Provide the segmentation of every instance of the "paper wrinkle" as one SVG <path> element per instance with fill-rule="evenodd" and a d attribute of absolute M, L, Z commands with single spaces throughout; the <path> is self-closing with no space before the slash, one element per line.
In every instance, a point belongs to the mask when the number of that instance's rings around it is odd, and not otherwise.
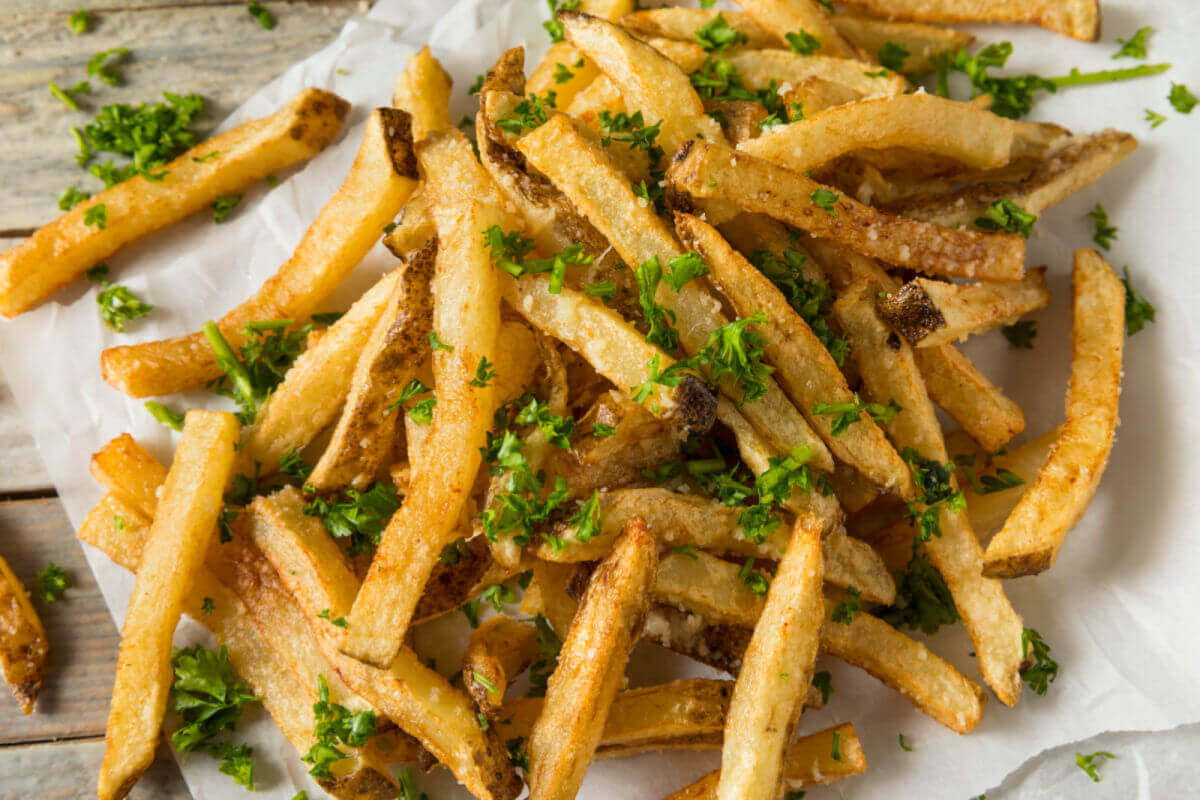
<path fill-rule="evenodd" d="M 1171 83 L 1200 74 L 1191 28 L 1178 22 L 1197 15 L 1188 0 L 1147 3 L 1106 2 L 1106 37 L 1100 45 L 1074 42 L 1041 30 L 1004 26 L 974 28 L 982 43 L 1012 39 L 1016 49 L 1009 72 L 1050 74 L 1134 64 L 1110 59 L 1116 39 L 1151 24 L 1150 60 L 1175 62 L 1165 77 L 1039 97 L 1033 118 L 1056 121 L 1082 132 L 1118 126 L 1142 138 L 1140 150 L 1100 182 L 1043 215 L 1028 263 L 1050 265 L 1051 306 L 1030 316 L 1040 324 L 1035 352 L 1013 351 L 996 334 L 969 341 L 962 348 L 1027 411 L 1029 439 L 1061 421 L 1070 350 L 1070 261 L 1073 248 L 1091 245 L 1087 211 L 1101 201 L 1121 233 L 1107 257 L 1118 268 L 1129 262 L 1138 287 L 1158 308 L 1158 322 L 1127 342 L 1120 434 L 1094 505 L 1070 536 L 1052 573 L 1005 583 L 1016 610 L 1049 641 L 1062 672 L 1045 698 L 1029 692 L 1012 711 L 991 698 L 976 733 L 958 737 L 914 710 L 907 701 L 862 672 L 825 657 L 818 668 L 833 672 L 835 692 L 828 709 L 803 715 L 802 733 L 847 720 L 856 724 L 870 768 L 866 774 L 808 796 L 961 800 L 988 790 L 1037 753 L 1052 751 L 1024 767 L 988 797 L 1117 797 L 1184 796 L 1194 790 L 1195 759 L 1169 758 L 1171 745 L 1200 748 L 1200 727 L 1162 735 L 1106 734 L 1104 749 L 1127 748 L 1101 769 L 1106 783 L 1092 784 L 1073 764 L 1072 742 L 1106 730 L 1164 729 L 1200 720 L 1200 614 L 1200 538 L 1196 537 L 1200 506 L 1191 469 L 1200 434 L 1194 399 L 1200 395 L 1200 294 L 1192 266 L 1200 247 L 1200 224 L 1194 219 L 1198 115 L 1175 114 L 1165 99 Z M 74 526 L 104 493 L 88 474 L 88 455 L 125 430 L 166 461 L 176 438 L 133 401 L 107 386 L 100 378 L 98 356 L 104 347 L 188 333 L 251 295 L 281 264 L 347 172 L 370 108 L 389 103 L 391 82 L 415 49 L 428 43 L 454 77 L 453 119 L 472 108 L 465 91 L 505 48 L 527 42 L 529 71 L 547 47 L 542 3 L 462 0 L 450 7 L 426 0 L 380 0 L 366 17 L 348 22 L 336 41 L 266 85 L 220 127 L 271 113 L 299 89 L 312 85 L 337 92 L 354 104 L 353 117 L 335 144 L 273 188 L 253 187 L 228 222 L 216 228 L 202 213 L 111 258 L 113 281 L 127 284 L 157 308 L 122 336 L 104 328 L 95 309 L 95 287 L 64 290 L 54 301 L 0 326 L 0 363 Z M 720 763 L 717 753 L 679 753 L 600 762 L 592 769 L 580 798 L 662 797 Z M 301 788 L 322 797 L 266 714 L 256 713 L 236 737 L 256 746 L 263 799 L 288 800 Z M 634 654 L 630 685 L 640 686 L 711 671 L 644 644 Z M 466 633 L 460 614 L 419 630 L 419 641 L 446 675 L 455 671 Z M 87 545 L 83 548 L 115 620 L 121 622 L 133 577 Z M 240 796 L 212 759 L 196 754 L 182 768 L 196 800 Z M 393 259 L 379 247 L 322 309 L 344 309 Z M 934 651 L 978 680 L 967 637 L 957 628 L 932 637 Z M 468 796 L 442 771 L 420 778 L 425 791 L 444 800 Z M 223 400 L 197 392 L 163 399 L 172 407 L 228 407 Z M 1151 132 L 1141 118 L 1147 106 L 1169 116 L 1166 124 Z M 177 641 L 194 641 L 200 626 L 188 622 Z M 910 754 L 898 749 L 897 732 L 915 746 Z M 1163 784 L 1171 768 L 1182 780 Z"/>

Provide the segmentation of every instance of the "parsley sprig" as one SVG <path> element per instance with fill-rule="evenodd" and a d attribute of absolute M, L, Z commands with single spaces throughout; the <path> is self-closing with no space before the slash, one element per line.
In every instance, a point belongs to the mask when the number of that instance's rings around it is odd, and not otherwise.
<path fill-rule="evenodd" d="M 1002 326 L 1001 333 L 1013 349 L 1033 349 L 1033 342 L 1037 334 L 1037 322 L 1033 320 L 1023 320 L 1009 325 Z"/>
<path fill-rule="evenodd" d="M 36 587 L 38 596 L 46 603 L 53 603 L 60 599 L 64 592 L 70 585 L 69 575 L 60 567 L 52 561 L 36 573 Z"/>
<path fill-rule="evenodd" d="M 828 322 L 832 308 L 833 294 L 827 281 L 808 281 L 803 274 L 803 266 L 807 257 L 796 249 L 786 249 L 778 256 L 767 251 L 758 251 L 752 254 L 752 263 L 783 293 L 789 304 L 801 317 L 831 354 L 838 366 L 843 365 L 850 349 L 847 337 L 835 335 Z"/>
<path fill-rule="evenodd" d="M 343 499 L 327 499 L 317 495 L 302 508 L 305 515 L 320 517 L 327 531 L 336 539 L 346 539 L 351 555 L 373 553 L 380 542 L 383 530 L 401 503 L 394 486 L 389 483 L 375 482 L 365 491 L 347 489 Z"/>
<path fill-rule="evenodd" d="M 1128 267 L 1124 267 L 1123 272 L 1122 283 L 1125 290 L 1125 327 L 1127 336 L 1131 336 L 1141 331 L 1147 323 L 1155 322 L 1156 308 L 1133 286 Z"/>
<path fill-rule="evenodd" d="M 1005 197 L 991 204 L 986 210 L 983 215 L 975 220 L 974 225 L 981 230 L 993 232 L 1003 232 L 1020 235 L 1028 240 L 1038 216 L 1027 212 L 1010 199 Z"/>
<path fill-rule="evenodd" d="M 730 25 L 721 12 L 717 15 L 695 31 L 694 36 L 696 42 L 707 52 L 720 52 L 728 47 L 737 45 L 747 42 L 747 35 Z"/>
<path fill-rule="evenodd" d="M 1103 751 L 1099 751 L 1089 754 L 1076 753 L 1075 759 L 1077 765 L 1093 782 L 1098 783 L 1102 780 L 1097 770 L 1104 760 L 1117 758 L 1111 752 Z"/>
<path fill-rule="evenodd" d="M 863 403 L 855 393 L 852 402 L 831 403 L 817 402 L 813 408 L 813 414 L 818 415 L 831 415 L 836 416 L 831 425 L 831 433 L 835 438 L 843 435 L 852 424 L 861 420 L 864 413 L 868 415 L 877 423 L 890 423 L 902 409 L 894 400 L 885 405 L 869 402 Z"/>
<path fill-rule="evenodd" d="M 313 707 L 315 722 L 313 732 L 314 743 L 307 753 L 302 757 L 302 761 L 311 765 L 309 775 L 319 779 L 333 777 L 330 766 L 348 755 L 340 746 L 361 747 L 376 734 L 376 715 L 372 709 L 352 713 L 345 707 L 331 701 L 328 685 L 323 675 L 318 675 L 318 700 Z"/>
<path fill-rule="evenodd" d="M 551 278 L 548 288 L 549 293 L 558 295 L 562 291 L 568 267 L 590 265 L 594 259 L 583 252 L 583 245 L 578 243 L 568 246 L 551 258 L 541 259 L 530 259 L 526 257 L 536 248 L 532 238 L 525 237 L 518 231 L 504 232 L 497 224 L 484 231 L 484 239 L 495 265 L 515 277 L 530 274 L 550 273 Z"/>
<path fill-rule="evenodd" d="M 129 322 L 147 315 L 153 310 L 154 306 L 146 303 L 125 286 L 110 283 L 107 278 L 109 268 L 104 264 L 99 264 L 89 269 L 86 274 L 89 279 L 100 284 L 101 289 L 96 298 L 102 320 L 110 329 L 122 333 Z"/>
<path fill-rule="evenodd" d="M 519 136 L 527 129 L 534 129 L 547 122 L 547 108 L 555 108 L 557 95 L 554 90 L 547 90 L 544 95 L 531 94 L 519 102 L 514 108 L 512 113 L 497 120 L 496 125 L 505 131 Z"/>
<path fill-rule="evenodd" d="M 1048 690 L 1049 684 L 1054 682 L 1058 675 L 1060 665 L 1050 657 L 1051 648 L 1043 639 L 1039 632 L 1030 628 L 1024 628 L 1022 634 L 1022 658 L 1025 665 L 1022 670 L 1022 679 L 1040 696 L 1044 696 Z"/>
<path fill-rule="evenodd" d="M 901 452 L 902 458 L 908 463 L 919 493 L 917 501 L 908 503 L 908 516 L 916 520 L 919 528 L 918 538 L 923 542 L 942 536 L 939 514 L 943 506 L 953 513 L 966 509 L 966 500 L 961 490 L 956 490 L 950 477 L 956 466 L 954 462 L 943 464 L 925 457 L 914 448 L 906 447 Z"/>
<path fill-rule="evenodd" d="M 257 700 L 249 686 L 238 679 L 229 661 L 226 648 L 222 646 L 216 653 L 199 645 L 174 650 L 171 661 L 174 674 L 169 711 L 181 715 L 181 725 L 170 735 L 171 742 L 178 752 L 203 752 L 221 760 L 220 771 L 232 777 L 238 785 L 253 788 L 253 752 L 249 746 L 234 745 L 227 741 L 215 741 L 215 737 L 225 732 L 234 730 L 242 715 L 244 706 Z"/>
<path fill-rule="evenodd" d="M 877 613 L 881 618 L 894 627 L 906 627 L 920 630 L 930 636 L 944 625 L 954 624 L 959 617 L 954 600 L 944 579 L 919 549 L 919 538 L 915 538 L 910 559 L 904 571 L 895 573 L 897 589 L 897 603 Z"/>
<path fill-rule="evenodd" d="M 1099 203 L 1087 215 L 1093 223 L 1093 241 L 1100 247 L 1106 251 L 1110 250 L 1112 242 L 1118 238 L 1118 227 L 1110 225 L 1107 213 Z"/>
<path fill-rule="evenodd" d="M 216 323 L 210 320 L 202 326 L 202 330 L 225 377 L 211 382 L 207 388 L 215 393 L 231 398 L 241 407 L 237 415 L 244 425 L 253 423 L 260 409 L 272 392 L 283 380 L 287 370 L 302 351 L 312 326 L 308 324 L 292 331 L 293 319 L 247 322 L 242 331 L 244 339 L 238 357 Z"/>

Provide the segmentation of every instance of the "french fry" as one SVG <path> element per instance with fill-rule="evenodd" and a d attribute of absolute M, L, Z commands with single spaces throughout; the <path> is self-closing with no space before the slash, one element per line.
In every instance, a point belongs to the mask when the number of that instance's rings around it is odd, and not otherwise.
<path fill-rule="evenodd" d="M 1001 454 L 993 454 L 987 460 L 987 472 L 1005 470 L 1021 479 L 1024 484 L 1008 489 L 978 493 L 974 483 L 964 488 L 968 505 L 967 512 L 973 529 L 984 544 L 1001 528 L 1029 487 L 1033 485 L 1053 446 L 1061 434 L 1062 426 L 1056 426 L 1040 436 Z M 981 465 L 976 471 L 984 472 L 985 468 Z M 952 449 L 951 454 L 957 457 L 958 453 Z"/>
<path fill-rule="evenodd" d="M 138 174 L 94 196 L 0 256 L 0 313 L 9 318 L 41 304 L 58 290 L 128 244 L 206 208 L 219 197 L 236 193 L 254 182 L 316 155 L 336 137 L 350 105 L 335 94 L 316 89 L 305 89 L 272 116 L 248 122 L 188 150 L 162 169 L 165 177 L 155 181 Z M 103 207 L 106 221 L 100 226 L 86 222 L 90 210 Z"/>
<path fill-rule="evenodd" d="M 1099 37 L 1101 18 L 1098 0 L 847 0 L 846 5 L 876 16 L 891 19 L 924 22 L 986 22 L 1034 24 L 1073 38 L 1093 42 Z"/>
<path fill-rule="evenodd" d="M 879 301 L 879 315 L 914 347 L 925 348 L 952 343 L 1008 323 L 1049 303 L 1050 297 L 1045 281 L 1045 267 L 1029 269 L 1019 282 L 982 282 L 971 284 L 953 284 L 916 277 Z"/>
<path fill-rule="evenodd" d="M 907 74 L 921 74 L 935 70 L 937 57 L 956 52 L 969 46 L 976 38 L 967 32 L 936 26 L 874 18 L 847 13 L 838 13 L 831 18 L 833 25 L 843 37 L 865 54 L 876 57 L 889 42 L 895 42 L 908 52 L 900 71 Z"/>
<path fill-rule="evenodd" d="M 845 58 L 856 58 L 860 55 L 853 46 L 845 40 L 834 25 L 831 17 L 813 0 L 737 0 L 747 14 L 766 30 L 772 33 L 780 45 L 785 44 L 787 35 L 802 31 L 817 38 L 819 46 L 816 52 L 826 56 Z"/>
<path fill-rule="evenodd" d="M 755 327 L 765 340 L 765 352 L 774 366 L 779 383 L 837 458 L 853 466 L 883 488 L 911 493 L 911 477 L 906 466 L 874 421 L 865 412 L 840 435 L 833 432 L 833 417 L 814 413 L 816 404 L 853 402 L 854 398 L 836 362 L 775 286 L 727 243 L 713 227 L 689 214 L 677 214 L 675 221 L 681 240 L 701 255 L 708 265 L 709 279 L 731 303 L 741 317 L 747 317 L 758 311 L 765 312 L 767 321 Z"/>
<path fill-rule="evenodd" d="M 789 746 L 784 756 L 782 784 L 787 793 L 808 787 L 826 785 L 865 771 L 867 764 L 852 724 L 846 723 L 795 739 Z M 716 800 L 722 771 L 717 769 L 663 800 Z"/>
<path fill-rule="evenodd" d="M 289 452 L 298 452 L 312 442 L 323 429 L 337 417 L 350 390 L 355 367 L 377 323 L 405 276 L 408 267 L 402 267 L 386 275 L 352 305 L 345 315 L 332 325 L 315 345 L 309 348 L 298 357 L 260 411 L 254 425 L 244 429 L 242 450 L 248 463 L 258 463 L 263 474 L 272 474 Z"/>
<path fill-rule="evenodd" d="M 31 715 L 42 685 L 49 646 L 45 631 L 28 594 L 8 564 L 0 557 L 0 671 L 8 684 L 23 714 Z"/>
<path fill-rule="evenodd" d="M 312 703 L 316 701 L 316 675 L 302 677 L 295 672 L 295 661 L 274 648 L 264 633 L 275 621 L 251 614 L 251 608 L 261 612 L 262 604 L 245 605 L 234 592 L 222 584 L 207 566 L 197 572 L 195 586 L 185 601 L 184 611 L 207 627 L 226 650 L 239 677 L 247 683 L 297 752 L 304 755 L 314 743 Z M 100 549 L 119 565 L 136 572 L 151 525 L 139 510 L 109 492 L 85 520 L 78 533 L 80 539 Z M 348 757 L 331 765 L 334 777 L 317 781 L 338 800 L 391 800 L 397 789 L 384 760 L 376 757 L 369 748 L 347 748 Z M 212 610 L 203 610 L 200 603 L 204 596 L 213 600 Z M 294 640 L 288 651 L 293 651 L 305 640 Z M 330 683 L 339 682 L 334 674 Z"/>
<path fill-rule="evenodd" d="M 557 116 L 521 138 L 517 146 L 535 168 L 548 177 L 603 234 L 628 264 L 637 265 L 657 256 L 662 263 L 685 252 L 664 222 L 637 199 L 627 181 L 617 172 L 603 152 L 580 135 L 563 116 Z M 766 378 L 767 394 L 763 397 L 740 408 L 757 430 L 784 453 L 801 444 L 811 449 L 815 466 L 831 470 L 833 460 L 824 444 L 770 378 Z M 659 286 L 655 300 L 673 312 L 682 348 L 692 355 L 706 345 L 710 333 L 727 323 L 716 300 L 696 281 L 689 281 L 677 292 L 664 283 Z M 741 393 L 732 381 L 725 381 L 720 388 L 736 401 L 741 401 Z"/>
<path fill-rule="evenodd" d="M 761 49 L 781 46 L 782 40 L 766 29 L 745 12 L 679 7 L 662 7 L 635 11 L 622 17 L 619 22 L 622 27 L 641 38 L 658 37 L 690 42 L 695 41 L 696 31 L 714 20 L 720 13 L 727 25 L 746 37 L 740 46 L 751 49 Z"/>
<path fill-rule="evenodd" d="M 878 65 L 866 61 L 822 55 L 799 55 L 788 50 L 767 49 L 763 50 L 742 50 L 729 53 L 724 57 L 741 76 L 746 87 L 755 92 L 788 83 L 795 85 L 810 77 L 816 76 L 842 85 L 863 96 L 886 94 L 897 95 L 905 91 L 908 83 L 902 75 L 886 70 L 881 70 Z"/>
<path fill-rule="evenodd" d="M 153 519 L 156 512 L 160 491 L 169 471 L 147 451 L 137 443 L 131 435 L 126 433 L 114 438 L 92 456 L 90 470 L 96 480 L 127 503 L 139 509 L 149 519 Z"/>
<path fill-rule="evenodd" d="M 1026 241 L 1016 234 L 983 234 L 946 228 L 883 213 L 827 188 L 804 175 L 746 154 L 695 140 L 681 148 L 667 174 L 667 183 L 677 192 L 699 198 L 718 198 L 731 201 L 744 210 L 767 214 L 818 237 L 830 239 L 859 253 L 897 265 L 944 276 L 1013 281 L 1022 278 Z"/>
<path fill-rule="evenodd" d="M 416 188 L 394 223 L 395 227 L 383 237 L 383 243 L 397 258 L 407 259 L 410 253 L 424 245 L 428 240 L 436 237 L 436 231 L 430 211 L 430 201 L 425 183 L 421 183 Z"/>
<path fill-rule="evenodd" d="M 386 668 L 377 668 L 338 653 L 336 646 L 341 626 L 332 621 L 345 618 L 359 583 L 318 521 L 301 513 L 301 496 L 292 488 L 268 498 L 258 498 L 250 508 L 252 536 L 279 578 L 301 608 L 327 659 L 349 687 L 417 740 L 478 797 L 511 800 L 519 788 L 501 744 L 481 729 L 470 699 L 429 668 L 409 648 L 400 647 L 396 657 Z"/>
<path fill-rule="evenodd" d="M 860 100 L 863 96 L 860 92 L 835 82 L 814 75 L 805 78 L 795 84 L 781 97 L 786 108 L 793 108 L 793 103 L 798 104 L 806 113 L 813 114 L 826 109 Z"/>
<path fill-rule="evenodd" d="M 724 142 L 724 137 L 715 121 L 703 113 L 703 104 L 683 71 L 653 47 L 638 40 L 613 23 L 580 12 L 562 11 L 558 15 L 568 40 L 583 53 L 621 89 L 627 106 L 632 110 L 642 110 L 649 124 L 661 124 L 659 137 L 664 148 L 671 152 L 684 142 L 699 137 L 709 141 Z"/>
<path fill-rule="evenodd" d="M 138 572 L 138 578 L 122 630 L 122 642 L 106 734 L 106 747 L 96 791 L 102 800 L 124 797 L 153 761 L 172 680 L 170 664 L 171 639 L 196 572 L 215 530 L 223 491 L 231 473 L 239 423 L 231 414 L 193 410 L 188 413 L 181 441 L 163 487 L 162 498 Z"/>
<path fill-rule="evenodd" d="M 559 655 L 558 664 L 548 683 L 544 706 L 530 734 L 528 779 L 531 800 L 568 800 L 575 797 L 602 735 L 609 709 L 623 680 L 624 666 L 644 624 L 657 561 L 655 541 L 643 522 L 635 521 L 630 524 L 610 555 L 593 575 Z"/>
<path fill-rule="evenodd" d="M 1073 293 L 1072 368 L 1066 403 L 1066 421 L 1037 478 L 989 544 L 984 559 L 984 574 L 997 577 L 1016 577 L 1041 572 L 1053 566 L 1066 535 L 1084 514 L 1104 473 L 1118 419 L 1125 318 L 1125 291 L 1117 275 L 1095 250 L 1077 250 L 1075 256 L 1072 286 Z"/>
<path fill-rule="evenodd" d="M 1062 140 L 1043 157 L 1029 174 L 1016 180 L 975 181 L 970 185 L 930 197 L 919 194 L 886 205 L 888 211 L 950 227 L 973 224 L 991 204 L 1006 197 L 1027 212 L 1037 215 L 1091 184 L 1129 156 L 1138 145 L 1137 139 L 1126 133 L 1109 130 Z"/>
<path fill-rule="evenodd" d="M 864 149 L 901 148 L 950 158 L 971 168 L 986 169 L 1002 167 L 1017 159 L 1038 157 L 1046 153 L 1052 143 L 1063 135 L 1060 127 L 1006 119 L 967 103 L 957 102 L 930 94 L 909 94 L 866 99 L 830 108 L 797 121 L 772 127 L 757 139 L 738 146 L 740 150 L 799 172 L 823 165 L 845 154 Z"/>
<path fill-rule="evenodd" d="M 525 670 L 538 654 L 538 631 L 532 626 L 503 615 L 498 615 L 486 621 L 473 631 L 462 657 L 462 669 L 463 683 L 480 711 L 493 723 L 498 722 L 502 716 L 504 694 L 512 679 Z"/>
<path fill-rule="evenodd" d="M 529 614 L 540 614 L 545 617 L 560 638 L 566 638 L 578 609 L 578 602 L 566 592 L 566 584 L 576 572 L 576 564 L 558 564 L 535 560 L 531 568 L 533 576 L 530 586 L 522 600 L 521 612 Z"/>
<path fill-rule="evenodd" d="M 944 578 L 974 646 L 982 676 L 1004 705 L 1014 705 L 1021 693 L 1020 675 L 1022 622 L 1009 603 L 999 582 L 982 574 L 983 554 L 966 514 L 944 507 L 937 512 L 941 534 L 921 543 L 922 550 Z M 869 394 L 878 402 L 895 401 L 902 409 L 885 427 L 898 447 L 915 449 L 925 458 L 944 464 L 949 458 L 937 418 L 919 373 L 910 347 L 885 327 L 873 307 L 878 285 L 864 280 L 843 290 L 834 306 L 834 313 L 851 340 L 851 353 Z"/>
<path fill-rule="evenodd" d="M 731 701 L 726 726 L 717 796 L 723 800 L 776 800 L 783 779 L 787 746 L 803 709 L 803 703 L 816 660 L 823 617 L 821 538 L 821 525 L 803 517 L 796 524 L 744 656 Z"/>
<path fill-rule="evenodd" d="M 352 487 L 361 491 L 370 484 L 391 448 L 400 411 L 392 405 L 415 374 L 416 368 L 427 354 L 433 307 L 431 287 L 437 250 L 436 240 L 430 240 L 402 267 L 399 285 L 381 314 L 354 369 L 345 403 L 328 445 L 314 467 L 308 481 L 318 492 Z"/>
<path fill-rule="evenodd" d="M 431 132 L 451 127 L 448 108 L 453 81 L 426 45 L 411 57 L 403 72 L 396 79 L 392 88 L 392 105 L 408 112 L 412 121 L 412 137 L 414 141 L 424 140 Z"/>
<path fill-rule="evenodd" d="M 395 218 L 417 185 L 408 114 L 397 109 L 376 108 L 367 122 L 363 143 L 347 178 L 304 235 L 290 259 L 253 296 L 228 313 L 218 322 L 222 333 L 234 349 L 244 342 L 243 326 L 248 322 L 278 319 L 305 320 L 353 270 L 379 238 L 381 230 Z M 202 332 L 174 338 L 106 349 L 101 356 L 102 376 L 110 385 L 134 397 L 168 394 L 198 387 L 222 374 Z"/>
<path fill-rule="evenodd" d="M 454 530 L 481 463 L 481 453 L 496 401 L 494 385 L 472 385 L 478 365 L 484 362 L 495 363 L 500 311 L 500 283 L 484 241 L 484 230 L 505 222 L 501 211 L 472 202 L 435 208 L 439 237 L 436 277 L 433 333 L 446 348 L 433 353 L 438 401 L 421 469 L 413 476 L 408 495 L 388 526 L 348 618 L 350 624 L 341 646 L 345 654 L 384 668 L 395 659 L 424 586 L 439 555 Z"/>
<path fill-rule="evenodd" d="M 558 108 L 565 109 L 569 107 L 574 97 L 587 88 L 601 73 L 593 63 L 584 56 L 569 42 L 564 40 L 552 44 L 540 63 L 529 76 L 526 87 L 527 93 L 544 95 L 547 90 L 553 90 L 556 94 Z M 631 12 L 636 4 L 631 0 L 583 0 L 578 5 L 578 11 L 608 20 L 617 20 Z M 570 73 L 570 77 L 565 76 L 563 69 Z"/>

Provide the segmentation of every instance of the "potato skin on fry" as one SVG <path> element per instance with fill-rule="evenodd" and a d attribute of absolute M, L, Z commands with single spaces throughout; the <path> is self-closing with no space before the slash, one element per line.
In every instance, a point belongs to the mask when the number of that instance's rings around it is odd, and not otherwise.
<path fill-rule="evenodd" d="M 23 713 L 31 714 L 42 684 L 49 647 L 44 628 L 27 593 L 8 564 L 0 557 L 0 669 Z"/>

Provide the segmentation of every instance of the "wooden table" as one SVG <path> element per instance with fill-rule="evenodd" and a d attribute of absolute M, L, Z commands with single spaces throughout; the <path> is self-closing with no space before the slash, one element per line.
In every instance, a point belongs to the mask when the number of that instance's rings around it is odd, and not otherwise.
<path fill-rule="evenodd" d="M 278 20 L 274 30 L 264 30 L 248 13 L 242 0 L 0 0 L 0 209 L 0 250 L 60 214 L 55 198 L 67 185 L 95 183 L 76 166 L 69 127 L 87 121 L 87 113 L 70 111 L 46 91 L 47 80 L 68 87 L 84 77 L 86 61 L 96 52 L 123 46 L 130 50 L 122 87 L 99 91 L 94 103 L 154 101 L 165 91 L 200 93 L 208 101 L 207 124 L 216 124 L 262 85 L 332 40 L 347 20 L 366 11 L 370 4 L 361 0 L 322 0 L 318 2 L 261 2 Z M 74 583 L 62 600 L 52 605 L 37 603 L 52 646 L 46 680 L 35 715 L 24 717 L 8 696 L 0 696 L 0 800 L 63 800 L 93 797 L 119 638 L 49 478 L 5 384 L 0 379 L 0 551 L 27 587 L 33 586 L 35 573 L 51 560 L 68 571 Z M 157 763 L 129 796 L 140 799 L 179 800 L 191 797 L 165 747 Z M 90 12 L 91 32 L 77 37 L 66 27 L 69 14 L 81 7 Z"/>

